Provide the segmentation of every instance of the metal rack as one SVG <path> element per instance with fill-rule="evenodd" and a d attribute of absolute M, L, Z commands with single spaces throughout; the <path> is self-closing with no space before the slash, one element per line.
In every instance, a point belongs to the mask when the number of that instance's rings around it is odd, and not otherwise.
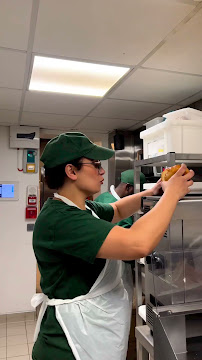
<path fill-rule="evenodd" d="M 135 161 L 134 166 L 135 173 L 134 184 L 134 191 L 135 193 L 140 192 L 140 177 L 141 167 L 144 166 L 162 166 L 162 167 L 166 166 L 170 167 L 175 165 L 176 164 L 180 164 L 184 162 L 186 162 L 187 167 L 196 166 L 202 163 L 202 154 L 184 154 L 172 152 L 167 153 L 167 154 L 151 158 L 138 161 Z"/>
<path fill-rule="evenodd" d="M 135 334 L 136 332 L 137 350 L 137 360 L 147 360 L 153 358 L 154 354 L 153 339 L 150 333 L 150 330 L 148 326 L 143 324 L 144 323 L 138 312 L 139 307 L 142 305 L 142 297 L 143 293 L 142 278 L 144 271 L 144 266 L 141 261 L 137 260 L 135 266 L 136 290 L 136 327 Z M 170 152 L 170 153 L 152 158 L 147 159 L 134 162 L 134 193 L 140 192 L 140 174 L 142 166 L 153 166 L 170 167 L 185 162 L 188 167 L 202 166 L 202 154 L 185 154 Z M 135 214 L 135 222 L 141 216 L 140 212 L 139 214 Z"/>

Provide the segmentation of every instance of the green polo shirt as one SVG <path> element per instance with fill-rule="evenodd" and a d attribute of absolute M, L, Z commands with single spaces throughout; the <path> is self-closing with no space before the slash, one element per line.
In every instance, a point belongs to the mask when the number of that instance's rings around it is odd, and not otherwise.
<path fill-rule="evenodd" d="M 112 203 L 117 201 L 117 199 L 109 192 L 105 192 L 98 196 L 95 200 L 95 202 L 103 203 L 107 204 Z M 122 220 L 115 225 L 117 225 L 126 228 L 130 228 L 133 224 L 133 218 L 132 216 L 127 218 L 123 220 Z"/>
<path fill-rule="evenodd" d="M 103 268 L 106 260 L 95 258 L 109 232 L 116 225 L 111 223 L 114 213 L 112 206 L 108 204 L 100 204 L 89 201 L 85 202 L 98 216 L 100 220 L 91 215 L 91 210 L 81 210 L 73 206 L 70 206 L 61 201 L 49 199 L 44 205 L 38 217 L 34 228 L 33 241 L 33 247 L 41 275 L 41 286 L 42 290 L 49 298 L 70 299 L 88 292 L 96 280 Z M 34 360 L 73 360 L 75 359 L 69 346 L 63 331 L 55 317 L 55 307 L 48 307 L 42 321 L 40 332 L 37 340 L 34 346 L 32 355 Z"/>

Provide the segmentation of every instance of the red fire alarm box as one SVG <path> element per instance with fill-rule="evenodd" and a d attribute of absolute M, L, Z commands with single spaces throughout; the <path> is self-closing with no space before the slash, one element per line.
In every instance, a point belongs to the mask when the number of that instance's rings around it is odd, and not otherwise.
<path fill-rule="evenodd" d="M 28 205 L 36 206 L 37 204 L 37 199 L 36 195 L 28 195 Z"/>
<path fill-rule="evenodd" d="M 37 217 L 37 207 L 35 206 L 27 206 L 26 209 L 26 219 L 36 219 Z"/>

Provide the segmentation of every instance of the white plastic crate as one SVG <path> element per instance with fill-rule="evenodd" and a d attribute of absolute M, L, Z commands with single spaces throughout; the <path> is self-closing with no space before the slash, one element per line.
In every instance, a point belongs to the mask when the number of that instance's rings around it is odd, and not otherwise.
<path fill-rule="evenodd" d="M 140 133 L 140 137 L 143 141 L 144 159 L 145 159 L 165 154 L 169 152 L 183 153 L 194 154 L 202 154 L 202 112 L 197 110 L 187 108 L 163 115 L 166 119 L 165 121 L 154 126 Z"/>

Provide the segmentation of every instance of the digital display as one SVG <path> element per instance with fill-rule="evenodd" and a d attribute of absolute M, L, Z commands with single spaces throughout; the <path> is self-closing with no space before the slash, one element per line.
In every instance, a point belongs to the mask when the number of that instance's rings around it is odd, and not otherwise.
<path fill-rule="evenodd" d="M 0 184 L 0 198 L 14 198 L 14 184 L 2 184 L 4 183 Z"/>

